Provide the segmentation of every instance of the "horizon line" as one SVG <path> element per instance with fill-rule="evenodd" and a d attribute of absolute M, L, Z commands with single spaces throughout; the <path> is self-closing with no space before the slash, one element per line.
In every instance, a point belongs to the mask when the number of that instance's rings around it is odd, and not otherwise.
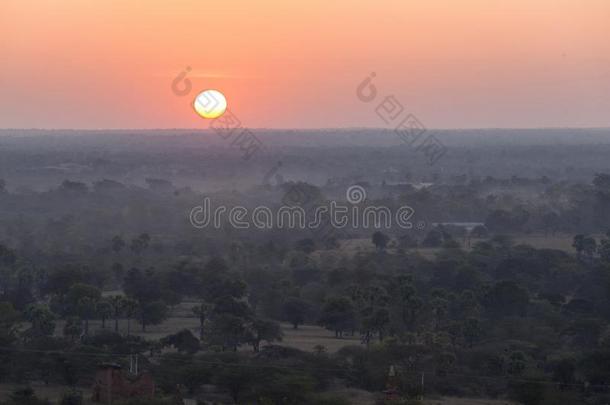
<path fill-rule="evenodd" d="M 138 131 L 138 132 L 151 131 L 199 131 L 203 132 L 214 131 L 210 128 L 167 127 L 145 128 L 139 127 L 127 128 L 33 128 L 0 128 L 0 131 L 48 131 L 46 132 L 63 131 L 102 132 L 102 131 L 115 132 Z M 610 130 L 610 126 L 593 126 L 589 127 L 583 126 L 579 127 L 575 126 L 556 127 L 552 126 L 542 126 L 540 127 L 467 127 L 445 128 L 426 128 L 426 132 L 435 131 L 482 131 L 486 130 L 501 131 L 507 130 L 508 131 L 551 130 Z M 247 127 L 247 129 L 254 131 L 283 131 L 306 132 L 311 131 L 315 132 L 330 131 L 351 131 L 355 130 L 362 131 L 388 131 L 392 132 L 395 129 L 383 127 L 313 127 L 309 128 L 289 127 L 279 127 L 275 128 L 265 127 Z"/>

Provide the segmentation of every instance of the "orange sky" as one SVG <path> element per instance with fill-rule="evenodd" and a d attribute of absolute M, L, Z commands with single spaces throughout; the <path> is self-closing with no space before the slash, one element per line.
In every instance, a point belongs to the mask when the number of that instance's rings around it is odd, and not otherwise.
<path fill-rule="evenodd" d="M 247 127 L 385 127 L 374 111 L 374 105 L 362 103 L 355 96 L 355 87 L 373 70 L 377 75 L 375 83 L 382 97 L 392 94 L 429 128 L 504 127 L 610 127 L 610 0 L 421 0 L 327 0 L 292 1 L 280 0 L 175 0 L 0 0 L 0 128 L 144 128 L 207 127 L 188 105 L 198 90 L 215 87 L 226 94 L 230 107 Z M 194 88 L 190 96 L 178 97 L 171 92 L 171 81 L 188 65 Z"/>

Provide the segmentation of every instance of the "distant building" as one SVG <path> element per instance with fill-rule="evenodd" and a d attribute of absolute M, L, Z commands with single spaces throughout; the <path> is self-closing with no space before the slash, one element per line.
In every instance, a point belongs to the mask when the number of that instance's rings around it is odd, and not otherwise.
<path fill-rule="evenodd" d="M 152 191 L 164 193 L 169 193 L 174 191 L 174 187 L 172 182 L 164 179 L 152 178 L 146 178 L 145 180 L 147 184 L 149 189 Z"/>
<path fill-rule="evenodd" d="M 134 378 L 128 377 L 123 371 L 121 365 L 110 363 L 104 363 L 99 366 L 95 376 L 93 391 L 92 401 L 102 403 L 111 403 L 115 400 L 120 400 L 137 397 L 140 398 L 153 398 L 155 391 L 155 386 L 150 373 L 144 373 Z"/>
<path fill-rule="evenodd" d="M 462 228 L 467 229 L 465 230 L 469 232 L 473 229 L 480 226 L 484 226 L 486 225 L 482 222 L 444 222 L 440 223 L 432 223 L 432 226 L 436 227 L 437 226 L 444 226 Z"/>
<path fill-rule="evenodd" d="M 396 401 L 400 399 L 400 395 L 398 385 L 398 380 L 396 372 L 394 366 L 392 365 L 389 370 L 386 382 L 386 388 L 383 392 L 385 395 L 385 401 Z"/>
<path fill-rule="evenodd" d="M 429 182 L 419 182 L 415 183 L 407 181 L 398 181 L 384 180 L 383 185 L 384 187 L 393 188 L 411 189 L 418 190 L 425 189 L 431 187 L 435 185 L 435 183 Z"/>

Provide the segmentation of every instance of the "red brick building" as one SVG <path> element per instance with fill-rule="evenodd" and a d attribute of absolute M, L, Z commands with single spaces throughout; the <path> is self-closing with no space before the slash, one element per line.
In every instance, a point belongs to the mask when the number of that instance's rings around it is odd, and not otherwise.
<path fill-rule="evenodd" d="M 154 396 L 155 386 L 150 374 L 145 372 L 135 377 L 129 377 L 123 371 L 121 366 L 117 364 L 106 363 L 99 366 L 95 376 L 92 399 L 94 402 L 107 403 L 111 403 L 115 400 L 124 399 L 135 397 L 146 398 L 150 398 Z"/>

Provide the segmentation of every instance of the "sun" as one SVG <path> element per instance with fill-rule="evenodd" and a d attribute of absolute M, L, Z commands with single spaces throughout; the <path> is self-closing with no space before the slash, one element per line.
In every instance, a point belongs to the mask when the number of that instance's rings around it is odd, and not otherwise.
<path fill-rule="evenodd" d="M 214 119 L 223 115 L 227 108 L 227 102 L 225 97 L 219 90 L 209 89 L 203 91 L 197 95 L 193 102 L 193 106 L 196 112 L 202 117 L 208 119 Z"/>

